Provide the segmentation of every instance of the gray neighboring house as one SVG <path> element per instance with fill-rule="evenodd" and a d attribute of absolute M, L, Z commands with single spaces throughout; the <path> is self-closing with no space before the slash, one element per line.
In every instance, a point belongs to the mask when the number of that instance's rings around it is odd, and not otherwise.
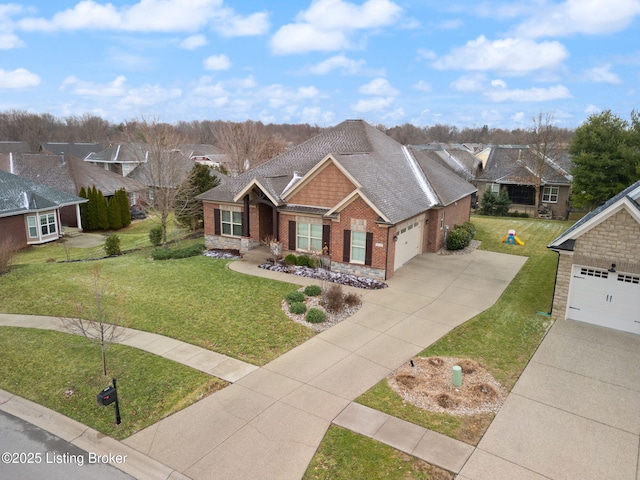
<path fill-rule="evenodd" d="M 105 148 L 100 143 L 94 142 L 44 142 L 40 144 L 40 152 L 45 153 L 57 154 L 76 157 L 84 160 L 87 156 L 101 151 Z"/>
<path fill-rule="evenodd" d="M 547 246 L 559 255 L 552 311 L 555 318 L 576 320 L 640 335 L 640 180 L 586 215 Z"/>
<path fill-rule="evenodd" d="M 145 163 L 148 158 L 148 152 L 146 144 L 136 143 L 123 143 L 119 144 L 112 144 L 98 152 L 93 152 L 84 157 L 85 161 L 105 169 L 126 177 L 139 165 Z"/>
<path fill-rule="evenodd" d="M 0 230 L 3 239 L 9 238 L 13 245 L 20 249 L 30 245 L 35 245 L 57 240 L 62 234 L 62 224 L 60 210 L 65 207 L 74 209 L 77 223 L 81 229 L 80 210 L 79 205 L 86 202 L 87 200 L 4 171 L 0 170 Z"/>
<path fill-rule="evenodd" d="M 95 186 L 108 198 L 114 195 L 117 190 L 124 189 L 129 197 L 130 205 L 134 205 L 139 197 L 144 194 L 145 186 L 134 180 L 100 168 L 85 162 L 79 158 L 73 156 L 38 153 L 28 153 L 18 154 L 10 153 L 8 154 L 0 154 L 0 169 L 27 179 L 67 193 L 71 195 L 78 195 L 81 189 Z M 79 227 L 75 209 L 70 207 L 63 207 L 60 211 L 60 218 L 64 226 Z"/>
<path fill-rule="evenodd" d="M 489 147 L 476 155 L 483 161 L 475 180 L 478 190 L 478 198 L 481 199 L 485 191 L 489 190 L 497 194 L 502 190 L 506 190 L 511 202 L 511 211 L 517 211 L 528 214 L 533 217 L 567 219 L 570 212 L 570 205 L 569 201 L 572 178 L 570 174 L 570 161 L 567 151 L 559 151 L 554 159 L 547 158 L 538 167 L 535 158 L 535 153 L 530 147 L 521 145 L 502 145 Z M 536 178 L 540 178 L 539 203 L 536 206 Z"/>
<path fill-rule="evenodd" d="M 27 153 L 31 151 L 28 142 L 16 141 L 0 141 L 0 153 Z"/>

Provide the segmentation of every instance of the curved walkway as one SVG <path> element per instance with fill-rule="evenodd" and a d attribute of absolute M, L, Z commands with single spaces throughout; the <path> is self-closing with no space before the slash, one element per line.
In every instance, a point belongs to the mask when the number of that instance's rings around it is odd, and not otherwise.
<path fill-rule="evenodd" d="M 281 356 L 263 367 L 239 374 L 232 385 L 133 435 L 122 442 L 123 448 L 132 449 L 171 471 L 171 477 L 145 475 L 137 478 L 183 478 L 182 474 L 193 479 L 301 479 L 329 425 L 335 423 L 372 437 L 457 473 L 473 451 L 472 447 L 358 405 L 351 402 L 409 359 L 457 326 L 493 305 L 525 262 L 527 258 L 475 250 L 472 254 L 456 256 L 420 255 L 399 270 L 383 290 L 357 291 L 363 296 L 363 306 L 356 314 Z M 256 265 L 265 259 L 263 252 L 255 252 L 229 265 L 235 271 L 300 284 L 314 283 L 314 280 L 258 269 Z M 163 337 L 147 341 L 150 337 L 143 336 L 130 338 L 132 345 L 166 356 L 180 357 L 184 345 L 175 344 Z M 194 365 L 199 363 L 199 353 L 187 355 Z"/>

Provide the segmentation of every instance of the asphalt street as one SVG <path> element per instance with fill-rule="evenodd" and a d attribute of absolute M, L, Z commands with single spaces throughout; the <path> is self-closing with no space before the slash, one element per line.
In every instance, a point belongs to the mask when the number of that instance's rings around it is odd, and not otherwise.
<path fill-rule="evenodd" d="M 5 412 L 0 411 L 0 479 L 23 480 L 132 480 L 133 478 L 120 470 L 104 462 L 107 458 L 91 452 L 87 452 L 33 425 Z M 126 458 L 116 459 L 126 463 Z"/>

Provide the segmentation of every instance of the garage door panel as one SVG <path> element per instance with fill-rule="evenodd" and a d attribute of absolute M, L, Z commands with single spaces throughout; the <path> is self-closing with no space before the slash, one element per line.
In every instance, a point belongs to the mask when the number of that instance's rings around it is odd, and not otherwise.
<path fill-rule="evenodd" d="M 606 327 L 633 333 L 640 333 L 640 276 L 581 266 L 573 266 L 568 303 L 567 318 Z"/>
<path fill-rule="evenodd" d="M 394 267 L 395 271 L 415 256 L 420 253 L 422 241 L 422 229 L 421 227 L 423 223 L 420 219 L 415 219 L 399 225 L 396 233 L 397 237 L 395 248 Z"/>

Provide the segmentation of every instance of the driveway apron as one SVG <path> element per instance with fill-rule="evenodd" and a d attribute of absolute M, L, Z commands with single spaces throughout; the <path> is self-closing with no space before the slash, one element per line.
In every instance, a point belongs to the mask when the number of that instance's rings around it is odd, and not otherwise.
<path fill-rule="evenodd" d="M 225 389 L 129 437 L 124 443 L 194 479 L 300 479 L 332 421 L 356 398 L 412 357 L 457 326 L 493 305 L 525 262 L 526 257 L 480 251 L 467 254 L 444 256 L 433 254 L 420 255 L 397 271 L 384 290 L 356 290 L 363 298 L 363 306 L 356 314 L 240 379 Z M 271 278 L 300 283 L 318 282 L 257 269 L 260 258 L 247 256 L 244 260 L 232 262 L 231 269 L 254 275 L 267 274 Z"/>

